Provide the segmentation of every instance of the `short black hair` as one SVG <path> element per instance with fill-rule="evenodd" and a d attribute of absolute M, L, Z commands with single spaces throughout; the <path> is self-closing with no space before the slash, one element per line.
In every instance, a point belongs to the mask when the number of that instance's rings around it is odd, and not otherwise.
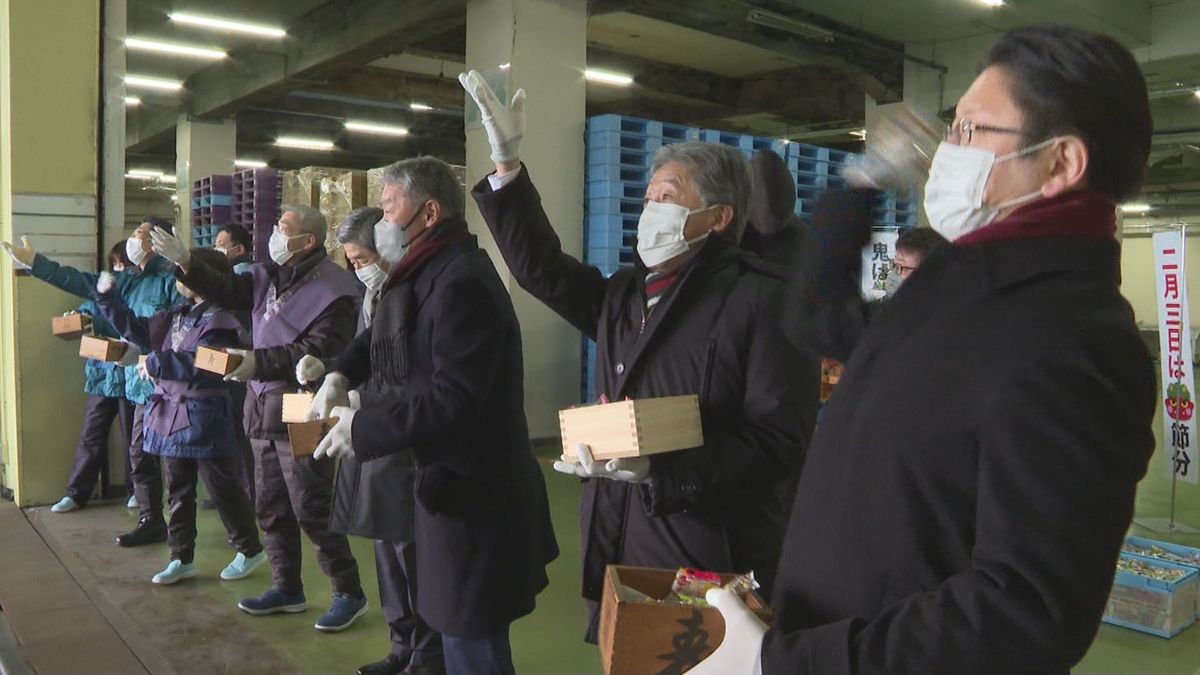
<path fill-rule="evenodd" d="M 899 235 L 896 242 L 896 249 L 909 251 L 920 255 L 922 259 L 938 247 L 949 241 L 931 228 L 920 227 L 903 230 Z"/>
<path fill-rule="evenodd" d="M 173 233 L 173 225 L 171 221 L 157 216 L 149 215 L 141 218 L 141 224 L 149 223 L 154 228 L 163 229 L 169 233 Z"/>
<path fill-rule="evenodd" d="M 253 239 L 251 234 L 246 228 L 241 225 L 235 223 L 226 225 L 221 228 L 220 232 L 227 233 L 235 245 L 241 245 L 248 254 L 253 252 Z"/>
<path fill-rule="evenodd" d="M 994 45 L 983 63 L 983 68 L 996 66 L 1007 72 L 1012 82 L 1014 100 L 1024 115 L 1029 145 L 1060 135 L 1076 135 L 1086 143 L 1089 160 L 1087 171 L 1088 187 L 1105 194 L 1117 201 L 1123 201 L 1137 194 L 1145 177 L 1153 126 L 1144 78 L 1133 55 L 1113 38 L 1062 25 L 1040 24 L 1009 31 Z"/>

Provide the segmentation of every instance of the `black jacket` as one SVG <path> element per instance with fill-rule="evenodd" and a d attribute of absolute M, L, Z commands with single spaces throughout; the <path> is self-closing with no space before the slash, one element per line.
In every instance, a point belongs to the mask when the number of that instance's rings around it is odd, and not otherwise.
<path fill-rule="evenodd" d="M 843 378 L 823 411 L 798 488 L 772 603 L 776 618 L 762 651 L 764 673 L 1067 673 L 1092 643 L 1112 583 L 1119 546 L 1132 517 L 1135 490 L 1155 445 L 1151 428 L 1156 388 L 1150 360 L 1118 285 L 1119 248 L 1115 241 L 1081 237 L 1057 237 L 947 246 L 931 254 L 891 300 L 880 307 L 850 354 Z M 831 226 L 850 237 L 860 236 L 870 222 L 814 223 L 814 230 Z M 826 299 L 838 303 L 856 291 L 848 274 L 845 288 Z M 803 303 L 796 311 L 807 315 L 821 306 Z"/>
<path fill-rule="evenodd" d="M 416 463 L 415 541 L 418 577 L 416 610 L 431 627 L 450 636 L 475 639 L 491 636 L 534 608 L 535 597 L 548 583 L 544 565 L 558 556 L 542 473 L 531 452 L 523 406 L 523 366 L 520 328 L 508 294 L 487 255 L 470 236 L 452 241 L 426 261 L 410 284 L 386 285 L 373 322 L 335 362 L 334 369 L 347 375 L 352 387 L 381 378 L 388 386 L 369 386 L 362 392 L 362 409 L 355 415 L 352 440 L 357 459 L 368 462 L 411 451 Z M 446 231 L 467 226 L 459 221 L 440 224 Z"/>
<path fill-rule="evenodd" d="M 775 568 L 786 513 L 785 492 L 801 464 L 817 408 L 818 376 L 815 360 L 802 357 L 780 331 L 779 304 L 784 286 L 771 267 L 718 237 L 710 238 L 649 316 L 642 331 L 644 266 L 622 269 L 607 279 L 597 270 L 564 254 L 526 169 L 513 182 L 494 192 L 485 181 L 472 192 L 512 273 L 520 285 L 597 343 L 596 387 L 611 400 L 693 394 L 699 395 L 705 443 L 702 447 L 653 456 L 650 483 L 631 484 L 602 479 L 586 480 L 580 510 L 584 598 L 599 600 L 606 564 L 625 564 L 667 568 L 689 565 L 717 571 L 753 571 L 768 586 Z"/>

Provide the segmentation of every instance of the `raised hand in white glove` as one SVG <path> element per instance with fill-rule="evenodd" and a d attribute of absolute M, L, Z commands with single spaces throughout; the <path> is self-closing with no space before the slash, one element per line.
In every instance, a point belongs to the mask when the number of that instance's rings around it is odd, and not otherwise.
<path fill-rule="evenodd" d="M 564 456 L 553 464 L 553 468 L 558 472 L 583 478 L 604 478 L 618 481 L 639 483 L 645 481 L 649 475 L 651 466 L 649 457 L 613 459 L 606 462 L 595 462 L 589 447 L 585 444 L 579 443 L 576 449 L 578 462 L 571 462 Z"/>
<path fill-rule="evenodd" d="M 315 396 L 308 415 L 309 420 L 325 419 L 331 416 L 332 410 L 336 407 L 350 407 L 350 400 L 348 394 L 348 379 L 341 373 L 335 371 L 327 374 L 322 385 L 318 390 Z"/>
<path fill-rule="evenodd" d="M 347 406 L 337 406 L 332 409 L 330 416 L 339 419 L 318 445 L 313 456 L 315 460 L 324 458 L 337 459 L 353 456 L 354 452 L 352 446 L 352 420 L 357 411 Z"/>
<path fill-rule="evenodd" d="M 519 159 L 519 147 L 525 131 L 525 118 L 524 109 L 526 95 L 524 89 L 518 89 L 507 106 L 497 98 L 495 94 L 478 71 L 472 70 L 466 73 L 460 73 L 459 81 L 480 109 L 482 122 L 486 130 L 492 150 L 491 159 L 496 163 L 512 163 Z"/>
<path fill-rule="evenodd" d="M 768 627 L 750 611 L 740 597 L 725 588 L 709 589 L 706 595 L 706 601 L 721 612 L 725 625 L 724 640 L 710 656 L 688 671 L 688 675 L 724 675 L 731 673 L 758 675 L 762 674 L 761 653 L 763 640 Z"/>
<path fill-rule="evenodd" d="M 296 377 L 299 384 L 304 385 L 314 383 L 319 380 L 325 374 L 326 368 L 324 363 L 319 359 L 310 355 L 304 355 L 298 362 L 296 368 Z"/>
<path fill-rule="evenodd" d="M 228 354 L 241 357 L 241 361 L 237 367 L 224 377 L 224 381 L 246 382 L 254 379 L 257 370 L 255 356 L 253 350 L 246 350 L 230 348 L 226 350 Z"/>
<path fill-rule="evenodd" d="M 112 291 L 116 284 L 116 277 L 112 273 L 105 271 L 101 271 L 98 277 L 96 285 L 96 291 L 102 295 L 107 294 Z"/>
<path fill-rule="evenodd" d="M 178 237 L 163 229 L 155 227 L 150 230 L 151 245 L 154 251 L 178 266 L 185 269 L 190 261 L 190 253 L 187 247 Z"/>
<path fill-rule="evenodd" d="M 12 258 L 16 266 L 22 269 L 31 269 L 37 254 L 28 237 L 23 235 L 21 238 L 21 246 L 15 246 L 8 242 L 0 241 L 0 245 Z"/>
<path fill-rule="evenodd" d="M 141 353 L 141 349 L 132 343 L 126 342 L 126 349 L 124 353 L 117 363 L 120 366 L 131 366 L 137 364 Z"/>

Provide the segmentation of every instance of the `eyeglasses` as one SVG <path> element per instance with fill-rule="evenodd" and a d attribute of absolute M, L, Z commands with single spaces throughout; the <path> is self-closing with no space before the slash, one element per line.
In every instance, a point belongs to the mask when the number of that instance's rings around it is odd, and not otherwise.
<path fill-rule="evenodd" d="M 965 118 L 959 118 L 947 126 L 945 132 L 945 140 L 956 145 L 969 145 L 973 137 L 973 133 L 977 131 L 996 133 L 1021 134 L 1027 133 L 1024 129 L 1000 127 L 977 124 Z"/>

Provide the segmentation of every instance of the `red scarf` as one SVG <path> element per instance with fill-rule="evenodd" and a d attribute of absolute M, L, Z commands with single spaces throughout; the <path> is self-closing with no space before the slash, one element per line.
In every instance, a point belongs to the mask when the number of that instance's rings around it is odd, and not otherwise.
<path fill-rule="evenodd" d="M 414 246 L 391 272 L 384 288 L 391 287 L 408 281 L 413 278 L 430 258 L 443 248 L 453 242 L 469 237 L 471 232 L 463 225 L 460 229 L 455 229 L 442 233 L 431 233 L 422 241 Z"/>
<path fill-rule="evenodd" d="M 1115 238 L 1116 226 L 1115 204 L 1110 197 L 1091 190 L 1069 192 L 1052 198 L 1038 200 L 1015 210 L 1007 217 L 961 237 L 954 241 L 954 245 L 973 245 L 993 241 L 1068 236 L 1081 236 L 1111 240 Z"/>

